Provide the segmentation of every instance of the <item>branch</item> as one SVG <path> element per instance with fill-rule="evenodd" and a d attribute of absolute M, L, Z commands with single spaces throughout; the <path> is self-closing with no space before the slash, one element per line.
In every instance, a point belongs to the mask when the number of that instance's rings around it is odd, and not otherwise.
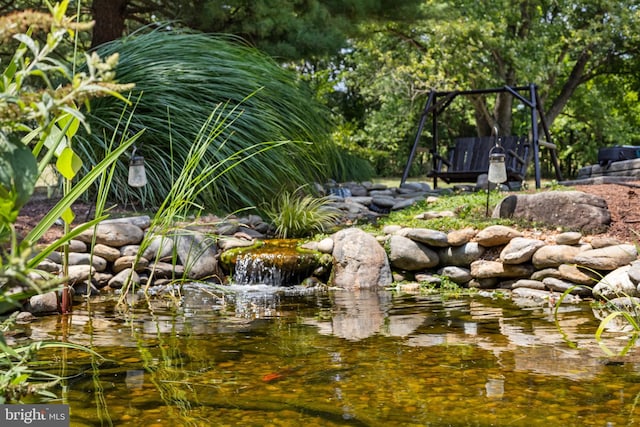
<path fill-rule="evenodd" d="M 396 36 L 402 40 L 408 43 L 416 48 L 421 52 L 426 53 L 428 52 L 428 48 L 411 36 L 391 27 L 387 27 L 386 30 L 389 33 Z"/>

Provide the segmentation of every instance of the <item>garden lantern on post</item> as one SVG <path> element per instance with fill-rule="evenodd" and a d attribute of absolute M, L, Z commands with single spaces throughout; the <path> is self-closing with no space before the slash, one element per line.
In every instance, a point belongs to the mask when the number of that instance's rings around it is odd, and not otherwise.
<path fill-rule="evenodd" d="M 498 186 L 507 180 L 506 166 L 505 161 L 505 153 L 503 147 L 499 144 L 499 140 L 496 136 L 496 144 L 489 150 L 489 162 L 487 190 L 486 216 L 489 216 L 489 196 L 492 182 Z"/>
<path fill-rule="evenodd" d="M 134 146 L 132 154 L 129 162 L 128 183 L 131 187 L 142 187 L 147 184 L 146 173 L 144 163 L 144 157 L 141 155 L 136 155 L 137 147 Z"/>

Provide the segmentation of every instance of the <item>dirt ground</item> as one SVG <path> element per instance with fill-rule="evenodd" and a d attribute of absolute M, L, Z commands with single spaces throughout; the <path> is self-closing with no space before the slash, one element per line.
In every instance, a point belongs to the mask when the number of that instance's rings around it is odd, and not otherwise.
<path fill-rule="evenodd" d="M 612 221 L 606 235 L 622 241 L 634 243 L 640 241 L 640 181 L 626 184 L 613 184 L 584 185 L 571 187 L 574 189 L 599 196 L 606 200 L 611 215 Z M 48 199 L 42 198 L 28 203 L 21 211 L 16 224 L 17 229 L 23 236 L 52 208 L 55 202 Z M 76 203 L 73 210 L 76 215 L 75 223 L 80 223 L 89 220 L 93 215 L 92 206 L 85 203 Z M 44 235 L 42 243 L 49 243 L 61 236 L 63 231 L 61 226 L 55 226 Z M 117 208 L 114 210 L 120 213 L 127 211 L 121 208 Z"/>

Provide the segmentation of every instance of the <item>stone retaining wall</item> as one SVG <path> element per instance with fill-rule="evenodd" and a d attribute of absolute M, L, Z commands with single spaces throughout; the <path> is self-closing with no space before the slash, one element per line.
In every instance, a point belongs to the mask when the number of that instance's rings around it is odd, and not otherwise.
<path fill-rule="evenodd" d="M 527 235 L 513 228 L 495 225 L 478 231 L 470 228 L 445 233 L 424 228 L 385 227 L 383 235 L 374 237 L 357 228 L 345 229 L 322 241 L 308 243 L 306 247 L 333 255 L 333 269 L 329 284 L 347 289 L 390 286 L 394 281 L 410 286 L 426 282 L 437 282 L 446 278 L 460 285 L 483 289 L 498 288 L 539 301 L 551 301 L 554 296 L 569 290 L 574 297 L 611 299 L 621 296 L 639 296 L 640 268 L 636 246 L 603 237 L 587 239 L 579 232 L 568 232 L 557 235 L 553 239 Z M 95 235 L 89 230 L 70 243 L 69 281 L 77 296 L 98 295 L 102 292 L 117 290 L 128 285 L 155 285 L 178 279 L 201 280 L 224 283 L 228 278 L 218 261 L 223 251 L 254 244 L 254 239 L 245 230 L 238 233 L 238 224 L 249 224 L 253 218 L 247 218 L 232 227 L 227 223 L 213 227 L 205 226 L 177 229 L 166 235 L 155 235 L 149 231 L 150 219 L 144 216 L 105 221 L 99 224 Z M 57 312 L 58 300 L 50 294 L 33 296 L 24 308 L 31 313 Z M 57 275 L 61 270 L 61 253 L 54 253 L 40 265 L 41 269 Z M 89 249 L 94 238 L 96 243 L 91 254 Z M 576 301 L 572 296 L 565 301 Z"/>

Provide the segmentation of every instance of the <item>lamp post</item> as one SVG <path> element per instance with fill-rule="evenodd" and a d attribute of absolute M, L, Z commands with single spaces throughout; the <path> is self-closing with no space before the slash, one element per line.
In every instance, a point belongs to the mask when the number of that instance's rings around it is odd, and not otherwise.
<path fill-rule="evenodd" d="M 141 155 L 136 155 L 136 149 L 138 148 L 134 147 L 129 163 L 128 184 L 133 187 L 142 187 L 147 184 L 147 180 L 145 168 L 144 163 L 144 157 Z"/>
<path fill-rule="evenodd" d="M 489 154 L 489 165 L 488 176 L 487 193 L 486 216 L 489 216 L 489 201 L 490 187 L 491 183 L 498 185 L 506 181 L 507 179 L 504 149 L 500 146 L 497 139 L 495 146 L 490 149 Z"/>

